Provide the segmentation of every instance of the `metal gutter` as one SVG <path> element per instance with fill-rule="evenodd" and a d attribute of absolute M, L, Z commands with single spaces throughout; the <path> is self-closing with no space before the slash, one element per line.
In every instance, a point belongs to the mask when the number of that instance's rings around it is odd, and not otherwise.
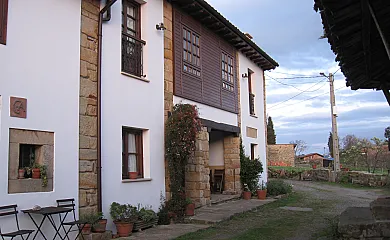
<path fill-rule="evenodd" d="M 109 21 L 111 18 L 111 6 L 118 0 L 108 0 L 104 8 L 99 12 L 98 27 L 98 56 L 97 75 L 98 73 L 97 79 L 98 83 L 97 84 L 98 91 L 97 96 L 98 99 L 97 104 L 98 105 L 97 112 L 98 121 L 97 125 L 98 131 L 98 143 L 97 150 L 98 154 L 97 159 L 97 193 L 98 211 L 102 213 L 102 177 L 101 171 L 102 167 L 101 154 L 101 116 L 101 76 L 102 54 L 102 27 L 103 21 Z M 107 12 L 108 16 L 106 17 L 102 16 Z"/>

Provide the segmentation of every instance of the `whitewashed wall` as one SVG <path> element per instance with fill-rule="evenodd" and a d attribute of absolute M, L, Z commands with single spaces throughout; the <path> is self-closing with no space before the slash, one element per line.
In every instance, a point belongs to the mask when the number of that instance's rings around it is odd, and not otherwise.
<path fill-rule="evenodd" d="M 80 30 L 81 0 L 37 0 L 33 1 L 19 0 L 10 0 L 8 8 L 7 45 L 0 45 L 0 93 L 2 100 L 0 115 L 0 183 L 0 205 L 17 204 L 20 210 L 31 208 L 35 205 L 46 206 L 51 206 L 56 204 L 55 200 L 61 198 L 73 198 L 78 199 L 78 146 L 79 118 L 80 40 Z M 55 132 L 54 187 L 53 192 L 39 193 L 8 194 L 8 163 L 9 141 L 9 128 L 18 128 Z M 10 96 L 27 98 L 28 104 L 27 119 L 11 118 L 9 114 L 9 104 Z M 4 232 L 16 227 L 14 219 L 0 218 L 0 224 Z M 36 229 L 30 220 L 25 214 L 19 213 L 22 228 Z M 46 224 L 43 229 L 50 239 L 51 226 Z"/>
<path fill-rule="evenodd" d="M 177 96 L 174 96 L 173 100 L 175 105 L 180 103 L 196 105 L 198 108 L 200 118 L 201 118 L 217 122 L 235 126 L 238 126 L 237 115 L 238 114 L 233 113 L 213 107 L 203 104 Z"/>
<path fill-rule="evenodd" d="M 210 132 L 209 135 L 210 144 L 209 149 L 209 166 L 224 166 L 224 133 L 222 132 Z"/>
<path fill-rule="evenodd" d="M 264 96 L 263 92 L 264 87 L 263 80 L 263 70 L 251 61 L 245 57 L 242 53 L 239 53 L 239 61 L 240 67 L 239 71 L 241 109 L 241 131 L 243 144 L 245 149 L 245 152 L 249 157 L 251 153 L 251 144 L 257 144 L 255 153 L 255 157 L 259 157 L 263 163 L 263 167 L 264 171 L 261 177 L 261 181 L 267 181 L 266 151 L 266 139 L 264 119 Z M 250 116 L 249 107 L 249 93 L 248 78 L 241 78 L 242 74 L 248 73 L 248 68 L 254 72 L 252 75 L 252 90 L 255 95 L 255 113 L 256 117 Z M 248 127 L 257 128 L 257 139 L 247 137 L 246 128 Z"/>
<path fill-rule="evenodd" d="M 115 228 L 109 215 L 110 204 L 114 201 L 121 203 L 152 205 L 156 211 L 160 204 L 160 194 L 165 192 L 164 147 L 164 44 L 164 32 L 156 30 L 155 25 L 163 21 L 163 0 L 149 0 L 141 6 L 142 26 L 141 38 L 147 42 L 144 48 L 144 72 L 147 76 L 147 82 L 127 76 L 121 74 L 121 0 L 119 0 L 112 6 L 112 17 L 110 21 L 103 24 L 102 79 L 102 183 L 103 208 L 104 214 L 109 220 L 108 229 L 114 230 Z M 147 129 L 147 133 L 144 137 L 144 165 L 145 177 L 152 181 L 138 182 L 122 182 L 122 126 Z"/>

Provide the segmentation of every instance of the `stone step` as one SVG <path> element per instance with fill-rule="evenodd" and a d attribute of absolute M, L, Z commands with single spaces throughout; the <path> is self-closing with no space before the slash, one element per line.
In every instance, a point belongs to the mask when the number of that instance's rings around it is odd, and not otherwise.
<path fill-rule="evenodd" d="M 349 207 L 341 214 L 338 226 L 338 231 L 343 239 L 372 239 L 370 238 L 380 239 L 390 237 L 390 221 L 375 221 L 374 217 L 370 208 L 371 207 Z"/>
<path fill-rule="evenodd" d="M 376 200 L 370 203 L 370 207 L 374 217 L 376 221 L 383 221 L 390 220 L 390 197 L 388 196 L 382 196 L 384 197 L 380 197 Z"/>
<path fill-rule="evenodd" d="M 86 234 L 88 235 L 84 234 L 83 234 L 84 239 L 86 240 L 107 240 L 112 239 L 112 233 L 111 231 L 107 231 L 103 233 L 96 233 Z M 83 238 L 79 237 L 79 239 L 83 239 Z"/>
<path fill-rule="evenodd" d="M 241 195 L 230 195 L 216 194 L 212 194 L 211 197 L 211 205 L 214 205 L 228 202 L 237 200 L 241 198 Z"/>

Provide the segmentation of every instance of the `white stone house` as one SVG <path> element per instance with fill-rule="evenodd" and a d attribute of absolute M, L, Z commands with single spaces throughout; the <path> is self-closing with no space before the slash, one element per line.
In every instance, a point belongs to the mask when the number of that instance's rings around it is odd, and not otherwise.
<path fill-rule="evenodd" d="M 78 179 L 79 153 L 78 149 L 79 129 L 79 103 L 78 99 L 80 86 L 80 30 L 81 0 L 64 1 L 60 0 L 39 0 L 35 1 L 13 0 L 0 0 L 0 7 L 0 166 L 0 206 L 6 205 L 17 204 L 19 210 L 31 208 L 35 205 L 46 206 L 56 205 L 56 199 L 71 198 L 78 199 Z M 42 187 L 42 179 L 24 179 L 18 178 L 18 170 L 28 166 L 33 159 L 37 163 L 47 165 L 47 187 Z M 3 232 L 16 229 L 14 218 L 1 217 L 0 224 Z M 36 229 L 30 219 L 24 213 L 18 213 L 21 227 L 29 229 Z M 42 228 L 49 236 L 52 229 L 47 222 Z"/>

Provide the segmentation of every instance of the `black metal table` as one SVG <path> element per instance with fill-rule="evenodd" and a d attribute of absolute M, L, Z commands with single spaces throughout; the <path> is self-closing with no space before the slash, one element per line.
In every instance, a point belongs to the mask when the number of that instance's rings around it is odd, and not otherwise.
<path fill-rule="evenodd" d="M 65 231 L 65 234 L 64 239 L 61 235 L 59 231 L 60 231 L 61 227 L 65 220 L 68 213 L 74 210 L 70 208 L 60 207 L 44 207 L 38 210 L 30 209 L 26 210 L 22 210 L 23 213 L 28 214 L 31 219 L 36 227 L 37 227 L 37 230 L 33 238 L 33 240 L 37 237 L 38 233 L 40 233 L 45 240 L 47 240 L 46 236 L 44 234 L 41 230 L 41 228 L 45 220 L 48 219 L 51 224 L 53 227 L 56 233 L 54 237 L 53 236 L 53 240 L 57 237 L 57 235 L 63 240 L 67 237 L 67 233 Z M 63 213 L 65 213 L 65 214 L 64 218 L 60 219 L 60 223 L 58 227 L 58 229 L 56 225 L 53 218 L 53 215 L 59 214 L 59 215 Z M 32 215 L 34 214 L 39 215 L 43 216 L 43 217 L 39 225 L 37 224 Z"/>

